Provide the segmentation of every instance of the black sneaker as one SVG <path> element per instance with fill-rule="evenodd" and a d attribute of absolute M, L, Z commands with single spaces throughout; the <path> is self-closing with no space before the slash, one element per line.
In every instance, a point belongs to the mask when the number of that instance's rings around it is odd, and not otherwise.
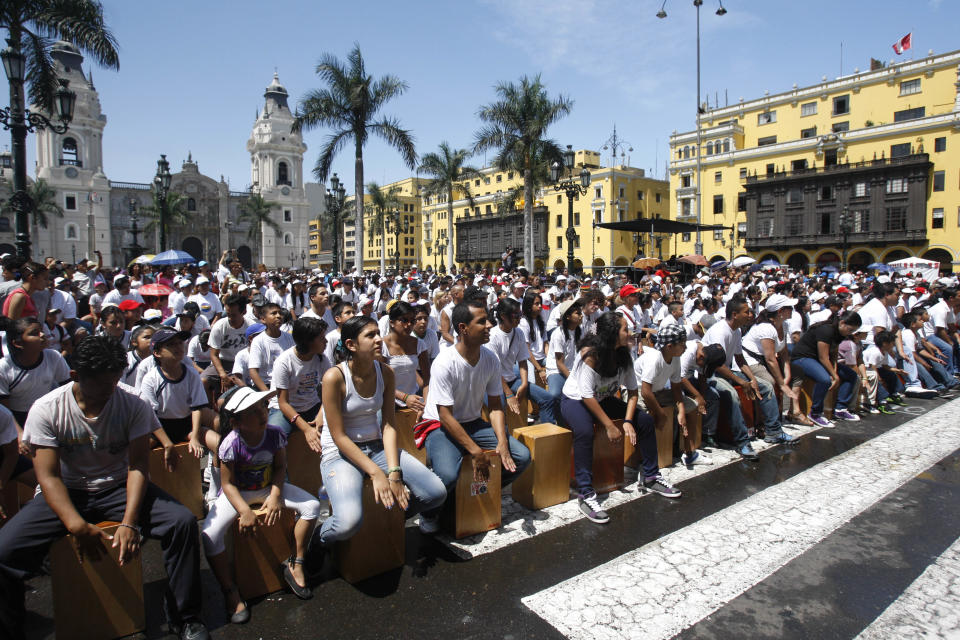
<path fill-rule="evenodd" d="M 183 623 L 180 627 L 177 634 L 180 640 L 208 640 L 210 637 L 209 633 L 205 625 L 199 621 L 194 620 Z"/>
<path fill-rule="evenodd" d="M 590 520 L 595 523 L 604 524 L 610 521 L 607 513 L 601 509 L 597 499 L 596 493 L 592 493 L 587 496 L 580 496 L 578 500 L 581 512 Z"/>
<path fill-rule="evenodd" d="M 683 492 L 668 484 L 661 474 L 656 476 L 656 477 L 644 480 L 644 488 L 668 498 L 680 498 Z"/>

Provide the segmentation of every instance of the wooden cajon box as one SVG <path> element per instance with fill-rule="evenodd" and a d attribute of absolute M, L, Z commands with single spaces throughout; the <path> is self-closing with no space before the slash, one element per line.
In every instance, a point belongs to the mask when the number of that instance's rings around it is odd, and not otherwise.
<path fill-rule="evenodd" d="M 234 552 L 233 556 L 236 579 L 241 596 L 246 599 L 252 599 L 287 588 L 282 573 L 282 565 L 294 552 L 293 528 L 295 524 L 294 511 L 283 508 L 278 522 L 269 527 L 263 524 L 264 512 L 257 509 L 258 525 L 254 533 L 240 535 L 236 519 L 231 528 Z"/>
<path fill-rule="evenodd" d="M 521 413 L 518 414 L 510 410 L 506 402 L 503 402 L 503 409 L 505 417 L 506 428 L 508 435 L 514 435 L 515 429 L 527 426 L 527 404 L 521 405 Z M 485 404 L 481 411 L 481 419 L 491 424 L 490 419 L 489 412 Z"/>
<path fill-rule="evenodd" d="M 338 569 L 341 576 L 348 582 L 352 584 L 394 569 L 403 566 L 405 559 L 405 512 L 396 504 L 389 510 L 375 502 L 372 481 L 365 476 L 362 491 L 362 509 L 363 517 L 360 529 L 355 535 L 337 544 Z"/>
<path fill-rule="evenodd" d="M 667 417 L 663 425 L 655 425 L 655 432 L 658 456 L 658 466 L 662 469 L 672 466 L 674 461 L 673 453 L 674 445 L 674 428 L 675 412 L 676 408 L 672 405 L 662 408 Z M 629 443 L 625 438 L 625 446 Z"/>
<path fill-rule="evenodd" d="M 50 546 L 55 633 L 58 640 L 78 640 L 93 637 L 114 638 L 139 632 L 145 629 L 145 615 L 141 559 L 139 553 L 123 567 L 119 566 L 119 549 L 111 547 L 110 542 L 104 541 L 104 553 L 98 560 L 85 556 L 82 564 L 78 560 L 73 539 L 69 535 Z M 116 522 L 102 522 L 96 525 L 112 536 L 118 527 Z"/>
<path fill-rule="evenodd" d="M 598 493 L 605 493 L 624 486 L 623 464 L 624 458 L 624 438 L 615 443 L 608 438 L 606 430 L 600 424 L 594 423 L 593 427 L 594 431 L 592 469 L 594 490 Z M 572 452 L 570 465 L 571 475 L 571 486 L 576 487 L 575 468 Z M 614 424 L 623 433 L 623 420 L 613 420 Z"/>
<path fill-rule="evenodd" d="M 804 415 L 809 415 L 812 409 L 812 401 L 815 383 L 813 379 L 806 377 L 800 387 L 799 394 L 800 408 Z M 837 398 L 837 390 L 836 388 L 827 392 L 824 401 L 823 415 L 832 420 Z"/>
<path fill-rule="evenodd" d="M 416 447 L 413 429 L 416 423 L 416 412 L 411 409 L 404 409 L 395 411 L 395 427 L 397 434 L 398 446 L 426 466 L 427 460 L 427 453 L 425 448 L 419 449 Z"/>
<path fill-rule="evenodd" d="M 172 473 L 167 470 L 164 464 L 164 455 L 162 447 L 154 448 L 150 451 L 149 464 L 150 481 L 190 510 L 198 519 L 204 517 L 203 509 L 204 505 L 201 481 L 201 474 L 197 469 L 196 458 L 189 452 L 188 443 L 175 444 L 175 450 L 180 456 L 179 463 Z"/>
<path fill-rule="evenodd" d="M 306 491 L 312 496 L 318 496 L 322 481 L 320 466 L 321 454 L 313 451 L 306 442 L 306 437 L 303 431 L 295 427 L 289 437 L 286 449 L 288 482 Z"/>
<path fill-rule="evenodd" d="M 569 485 L 566 469 L 566 461 L 571 456 L 573 436 L 572 432 L 556 425 L 543 423 L 518 429 L 513 435 L 530 450 L 532 460 L 527 469 L 512 485 L 512 496 L 515 501 L 530 509 L 540 509 L 566 502 L 569 498 Z"/>
<path fill-rule="evenodd" d="M 697 409 L 695 409 L 686 413 L 688 433 L 688 438 L 694 450 L 699 449 L 702 443 L 702 419 L 703 417 Z M 682 431 L 679 433 L 682 445 L 684 442 Z"/>
<path fill-rule="evenodd" d="M 475 483 L 473 479 L 473 466 L 468 456 L 464 456 L 452 501 L 448 499 L 448 506 L 444 511 L 444 524 L 452 530 L 455 538 L 459 539 L 498 528 L 501 523 L 501 463 L 499 455 L 494 451 L 484 451 L 489 460 L 489 477 L 485 483 Z"/>

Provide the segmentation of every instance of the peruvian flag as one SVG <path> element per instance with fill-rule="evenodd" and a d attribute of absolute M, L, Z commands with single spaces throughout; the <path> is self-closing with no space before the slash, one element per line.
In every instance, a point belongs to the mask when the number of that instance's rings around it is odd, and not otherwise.
<path fill-rule="evenodd" d="M 904 36 L 897 42 L 892 45 L 893 48 L 897 55 L 901 54 L 905 51 L 911 48 L 912 32 Z"/>

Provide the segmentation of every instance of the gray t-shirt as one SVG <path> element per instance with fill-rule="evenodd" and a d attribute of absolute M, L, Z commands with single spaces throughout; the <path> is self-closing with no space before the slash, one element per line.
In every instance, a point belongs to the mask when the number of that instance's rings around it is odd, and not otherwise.
<path fill-rule="evenodd" d="M 95 418 L 87 418 L 78 405 L 72 391 L 75 382 L 58 388 L 41 397 L 32 407 L 24 428 L 24 442 L 34 446 L 57 448 L 60 456 L 61 476 L 66 488 L 93 492 L 116 486 L 126 481 L 128 466 L 128 449 L 130 441 L 147 434 L 160 426 L 149 405 L 139 397 L 133 388 L 120 383 L 104 407 L 100 415 Z"/>

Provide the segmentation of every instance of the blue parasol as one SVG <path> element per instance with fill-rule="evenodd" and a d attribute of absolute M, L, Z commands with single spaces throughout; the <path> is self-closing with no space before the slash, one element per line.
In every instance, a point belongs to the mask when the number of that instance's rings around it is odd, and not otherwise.
<path fill-rule="evenodd" d="M 168 265 L 188 264 L 196 262 L 196 258 L 184 251 L 178 250 L 168 250 L 156 255 L 149 263 L 157 266 Z"/>

